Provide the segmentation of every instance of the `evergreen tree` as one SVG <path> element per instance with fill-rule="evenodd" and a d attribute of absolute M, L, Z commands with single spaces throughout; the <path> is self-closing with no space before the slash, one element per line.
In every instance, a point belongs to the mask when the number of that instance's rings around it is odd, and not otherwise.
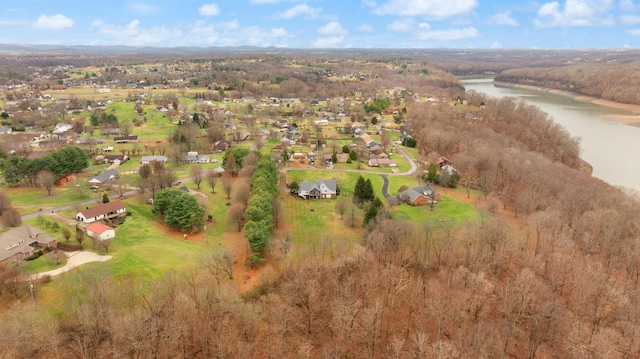
<path fill-rule="evenodd" d="M 379 210 L 382 206 L 383 204 L 381 200 L 377 197 L 372 201 L 371 205 L 365 214 L 364 219 L 363 225 L 365 226 L 378 215 Z"/>
<path fill-rule="evenodd" d="M 363 202 L 364 201 L 373 201 L 375 197 L 375 196 L 372 184 L 370 179 L 366 179 L 362 197 Z"/>
<path fill-rule="evenodd" d="M 363 201 L 363 197 L 365 189 L 365 181 L 364 176 L 360 175 L 355 185 L 354 192 L 354 199 L 357 203 L 361 203 Z"/>

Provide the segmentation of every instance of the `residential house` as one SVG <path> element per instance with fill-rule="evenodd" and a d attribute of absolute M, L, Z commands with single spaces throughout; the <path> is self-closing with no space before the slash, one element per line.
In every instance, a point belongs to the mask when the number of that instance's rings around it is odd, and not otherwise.
<path fill-rule="evenodd" d="M 143 164 L 150 164 L 153 162 L 158 162 L 163 164 L 167 162 L 168 158 L 165 156 L 142 156 L 141 159 L 140 163 Z"/>
<path fill-rule="evenodd" d="M 299 184 L 298 196 L 307 199 L 312 199 L 337 198 L 337 187 L 336 180 L 325 180 L 321 179 L 316 182 L 303 181 L 303 182 Z"/>
<path fill-rule="evenodd" d="M 119 201 L 111 201 L 107 203 L 101 203 L 94 207 L 81 211 L 76 214 L 76 220 L 82 221 L 86 223 L 90 223 L 98 221 L 104 219 L 109 219 L 119 217 L 124 217 L 126 214 L 126 208 L 123 202 Z"/>
<path fill-rule="evenodd" d="M 118 170 L 114 169 L 109 169 L 104 172 L 96 176 L 91 178 L 88 182 L 89 186 L 93 188 L 95 187 L 99 187 L 103 184 L 107 182 L 109 182 L 119 178 L 119 174 Z"/>
<path fill-rule="evenodd" d="M 420 206 L 438 202 L 441 201 L 441 195 L 437 192 L 429 187 L 425 185 L 408 189 L 403 191 L 398 194 L 398 198 L 403 201 L 411 205 Z"/>
<path fill-rule="evenodd" d="M 115 237 L 115 229 L 103 223 L 99 222 L 95 222 L 86 227 L 87 235 L 95 239 L 100 240 L 105 240 L 110 239 Z"/>
<path fill-rule="evenodd" d="M 57 243 L 56 239 L 48 235 L 39 229 L 28 225 L 23 225 L 19 227 L 12 228 L 0 235 L 0 262 L 3 262 L 11 258 L 17 258 L 21 259 L 30 255 L 36 248 L 55 247 Z"/>
<path fill-rule="evenodd" d="M 71 124 L 59 123 L 55 125 L 55 127 L 52 132 L 54 134 L 60 134 L 71 130 L 73 127 Z"/>
<path fill-rule="evenodd" d="M 92 146 L 104 143 L 104 139 L 100 138 L 77 138 L 75 142 L 76 145 L 81 146 Z"/>
<path fill-rule="evenodd" d="M 130 135 L 128 136 L 124 136 L 114 137 L 114 142 L 120 144 L 135 142 L 138 142 L 138 136 L 136 135 Z"/>
<path fill-rule="evenodd" d="M 386 158 L 371 158 L 373 159 L 369 159 L 368 164 L 369 166 L 374 167 L 397 167 L 397 161 Z"/>
<path fill-rule="evenodd" d="M 272 151 L 279 152 L 281 152 L 287 150 L 287 151 L 290 150 L 291 146 L 289 141 L 281 141 L 272 148 Z"/>
<path fill-rule="evenodd" d="M 445 157 L 442 156 L 438 158 L 436 164 L 437 162 L 438 168 L 442 168 L 447 165 L 452 165 L 452 163 Z"/>
<path fill-rule="evenodd" d="M 120 128 L 102 128 L 101 130 L 101 134 L 105 136 L 116 135 L 120 135 L 121 133 L 121 132 Z"/>
<path fill-rule="evenodd" d="M 232 141 L 220 140 L 214 143 L 214 145 L 215 151 L 219 153 L 227 151 L 231 146 L 232 148 L 233 143 Z"/>
<path fill-rule="evenodd" d="M 119 155 L 105 155 L 104 158 L 105 163 L 119 165 L 127 161 L 130 158 L 126 155 L 123 154 Z"/>
<path fill-rule="evenodd" d="M 182 156 L 181 155 L 180 162 L 183 163 L 189 164 L 200 163 L 210 163 L 210 159 L 209 156 L 205 155 L 198 155 L 198 152 L 192 151 L 191 152 L 187 152 L 187 154 Z"/>

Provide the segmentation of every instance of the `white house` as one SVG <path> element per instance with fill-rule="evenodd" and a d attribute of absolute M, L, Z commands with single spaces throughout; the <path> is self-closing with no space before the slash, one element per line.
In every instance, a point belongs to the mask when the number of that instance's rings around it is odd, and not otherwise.
<path fill-rule="evenodd" d="M 116 217 L 124 217 L 126 214 L 126 208 L 123 202 L 119 201 L 113 201 L 106 203 L 101 203 L 94 207 L 81 211 L 76 214 L 76 220 L 82 221 L 86 223 L 90 223 L 98 221 L 104 219 L 110 219 Z"/>
<path fill-rule="evenodd" d="M 299 184 L 298 196 L 307 199 L 337 198 L 337 187 L 336 180 L 325 180 L 321 179 L 316 182 L 303 181 L 303 182 Z"/>
<path fill-rule="evenodd" d="M 142 156 L 141 159 L 140 163 L 143 164 L 149 164 L 153 162 L 166 163 L 168 159 L 166 156 Z"/>
<path fill-rule="evenodd" d="M 115 229 L 103 223 L 99 222 L 91 223 L 87 228 L 87 234 L 91 237 L 99 240 L 103 240 L 110 239 L 115 237 Z"/>

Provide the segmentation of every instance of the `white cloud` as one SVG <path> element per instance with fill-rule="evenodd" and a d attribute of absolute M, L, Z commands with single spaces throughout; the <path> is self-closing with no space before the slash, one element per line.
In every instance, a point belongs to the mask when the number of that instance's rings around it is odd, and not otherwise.
<path fill-rule="evenodd" d="M 636 8 L 636 4 L 635 6 L 633 0 L 621 0 L 620 3 L 620 8 L 627 11 L 634 11 Z"/>
<path fill-rule="evenodd" d="M 43 14 L 37 20 L 34 24 L 34 27 L 40 29 L 45 29 L 52 30 L 70 28 L 74 26 L 74 22 L 72 19 L 60 14 L 56 14 L 52 16 L 48 16 Z"/>
<path fill-rule="evenodd" d="M 243 28 L 236 19 L 229 22 L 222 22 L 209 24 L 204 21 L 198 21 L 181 41 L 184 44 L 203 45 L 201 44 L 220 46 L 237 46 L 242 45 L 259 46 L 263 47 L 268 46 L 272 46 L 287 47 L 286 41 L 293 36 L 284 28 L 276 28 L 266 29 L 255 26 Z"/>
<path fill-rule="evenodd" d="M 321 48 L 329 48 L 338 47 L 341 45 L 345 38 L 344 36 L 330 36 L 326 37 L 318 38 L 313 44 L 314 47 Z"/>
<path fill-rule="evenodd" d="M 427 24 L 420 24 L 423 29 L 413 33 L 415 37 L 421 40 L 457 40 L 478 37 L 479 33 L 477 29 L 473 27 L 469 27 L 461 29 L 437 30 L 431 30 Z"/>
<path fill-rule="evenodd" d="M 322 8 L 313 8 L 305 4 L 301 4 L 293 7 L 280 13 L 279 13 L 278 17 L 285 19 L 291 19 L 301 15 L 309 18 L 313 18 L 317 17 L 322 10 Z"/>
<path fill-rule="evenodd" d="M 614 0 L 566 0 L 563 6 L 557 1 L 549 2 L 541 5 L 538 11 L 538 15 L 534 22 L 537 27 L 560 27 L 583 26 L 610 26 L 614 24 L 613 18 L 609 13 L 613 6 Z"/>
<path fill-rule="evenodd" d="M 407 32 L 411 31 L 414 27 L 416 22 L 412 19 L 400 19 L 393 22 L 387 26 L 388 29 L 394 32 Z"/>
<path fill-rule="evenodd" d="M 495 49 L 499 49 L 503 48 L 503 45 L 500 43 L 496 41 L 495 41 L 491 43 L 490 48 Z"/>
<path fill-rule="evenodd" d="M 640 16 L 636 15 L 622 15 L 620 18 L 620 20 L 623 24 L 628 25 L 632 25 L 640 23 Z"/>
<path fill-rule="evenodd" d="M 211 4 L 206 4 L 199 7 L 198 12 L 201 16 L 215 16 L 219 14 L 220 12 L 219 7 L 214 3 L 209 3 Z"/>
<path fill-rule="evenodd" d="M 343 28 L 337 21 L 332 21 L 318 28 L 318 33 L 325 35 L 332 35 L 343 36 L 349 33 L 348 32 L 348 31 Z"/>
<path fill-rule="evenodd" d="M 636 37 L 640 37 L 640 29 L 630 29 L 629 31 L 628 29 L 626 33 L 630 36 Z"/>
<path fill-rule="evenodd" d="M 517 26 L 518 24 L 516 20 L 511 16 L 511 12 L 509 11 L 504 11 L 506 12 L 499 13 L 494 15 L 490 17 L 489 21 L 494 24 L 500 25 Z"/>
<path fill-rule="evenodd" d="M 361 31 L 366 32 L 373 32 L 374 30 L 374 28 L 370 25 L 366 23 L 360 25 L 358 29 Z"/>
<path fill-rule="evenodd" d="M 127 6 L 129 10 L 135 13 L 142 15 L 156 15 L 160 14 L 160 9 L 157 7 L 153 5 L 144 3 L 136 2 L 132 2 L 127 5 Z"/>
<path fill-rule="evenodd" d="M 381 15 L 421 16 L 429 18 L 446 18 L 454 16 L 469 14 L 478 4 L 478 0 L 449 0 L 445 3 L 439 0 L 389 0 L 388 2 L 379 5 L 373 1 L 367 1 L 364 3 L 373 8 L 374 13 Z"/>
<path fill-rule="evenodd" d="M 170 44 L 181 38 L 183 34 L 182 30 L 178 29 L 159 26 L 148 28 L 144 28 L 140 27 L 141 22 L 138 20 L 134 20 L 125 25 L 119 25 L 107 24 L 100 20 L 94 20 L 90 26 L 89 30 L 94 31 L 103 36 L 108 37 L 110 41 L 116 40 L 116 43 L 139 46 L 148 45 L 165 45 Z"/>

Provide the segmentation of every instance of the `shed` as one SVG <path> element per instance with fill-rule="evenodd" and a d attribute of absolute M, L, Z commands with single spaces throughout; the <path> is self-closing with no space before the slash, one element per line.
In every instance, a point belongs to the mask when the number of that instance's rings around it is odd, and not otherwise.
<path fill-rule="evenodd" d="M 99 240 L 103 240 L 110 239 L 115 237 L 115 229 L 103 223 L 99 222 L 95 222 L 87 226 L 87 234 L 91 237 Z"/>

